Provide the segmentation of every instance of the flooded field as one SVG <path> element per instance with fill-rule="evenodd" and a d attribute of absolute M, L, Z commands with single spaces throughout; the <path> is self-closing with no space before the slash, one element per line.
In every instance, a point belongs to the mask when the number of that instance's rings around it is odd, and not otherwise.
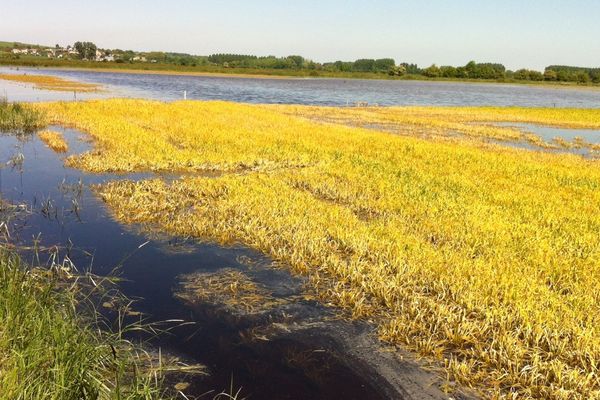
<path fill-rule="evenodd" d="M 433 375 L 425 372 L 408 355 L 385 351 L 378 342 L 372 327 L 365 323 L 348 322 L 340 311 L 323 305 L 316 301 L 302 278 L 296 278 L 261 254 L 244 247 L 226 247 L 168 236 L 145 236 L 137 226 L 125 226 L 113 221 L 104 205 L 90 189 L 90 185 L 115 180 L 148 178 L 150 174 L 109 175 L 88 174 L 63 166 L 63 159 L 35 136 L 0 135 L 0 194 L 3 199 L 31 210 L 26 217 L 12 221 L 12 242 L 25 246 L 35 245 L 37 252 L 27 251 L 23 254 L 29 262 L 51 256 L 57 245 L 61 257 L 68 256 L 80 270 L 90 269 L 97 274 L 109 274 L 118 267 L 118 275 L 124 279 L 121 288 L 128 297 L 136 299 L 135 310 L 148 315 L 148 322 L 180 320 L 191 324 L 161 324 L 171 332 L 150 338 L 151 344 L 190 363 L 201 363 L 208 367 L 208 376 L 180 377 L 187 386 L 184 392 L 191 398 L 210 398 L 233 385 L 244 397 L 266 399 L 328 399 L 341 397 L 347 399 L 444 398 Z M 52 127 L 63 134 L 69 145 L 69 154 L 77 154 L 90 149 L 86 137 L 76 131 Z"/>
<path fill-rule="evenodd" d="M 323 107 L 225 102 L 167 101 L 117 99 L 93 102 L 40 103 L 24 108 L 45 114 L 52 125 L 32 135 L 0 135 L 0 198 L 27 212 L 11 221 L 10 236 L 29 262 L 38 263 L 57 255 L 97 274 L 121 276 L 120 289 L 136 303 L 131 319 L 142 318 L 166 331 L 159 335 L 135 334 L 132 339 L 147 340 L 147 349 L 194 364 L 205 364 L 207 375 L 174 374 L 166 382 L 190 398 L 212 398 L 225 389 L 239 398 L 284 399 L 360 399 L 461 398 L 469 385 L 490 396 L 512 392 L 549 398 L 582 385 L 589 394 L 597 388 L 576 371 L 588 368 L 585 360 L 574 366 L 571 359 L 598 350 L 595 305 L 586 282 L 596 279 L 593 265 L 597 252 L 595 199 L 598 179 L 596 164 L 600 126 L 597 109 L 474 107 Z M 546 360 L 566 335 L 585 335 L 589 341 L 572 343 L 550 364 Z M 518 370 L 512 364 L 536 360 L 532 369 Z M 114 304 L 102 303 L 103 313 L 112 316 Z M 34 90 L 54 101 L 63 95 Z M 108 94 L 125 86 L 102 85 Z M 557 374 L 568 376 L 568 382 L 556 383 Z M 590 324 L 580 325 L 580 315 L 586 315 Z M 546 339 L 546 348 L 531 344 Z M 412 353 L 429 357 L 417 362 Z"/>
<path fill-rule="evenodd" d="M 268 79 L 170 75 L 161 75 L 87 71 L 75 71 L 21 68 L 17 71 L 9 68 L 0 68 L 0 72 L 13 73 L 25 73 L 51 75 L 83 82 L 102 84 L 112 92 L 112 96 L 149 98 L 168 101 L 183 99 L 185 92 L 188 99 L 212 100 L 223 100 L 252 103 L 325 105 L 343 106 L 364 103 L 389 106 L 396 105 L 478 106 L 569 107 L 600 108 L 600 90 L 595 88 L 585 89 L 568 87 L 563 88 L 523 85 L 409 81 L 340 79 Z M 38 92 L 30 99 L 52 100 L 56 94 L 49 95 Z M 28 97 L 8 91 L 12 100 L 24 101 Z M 1 94 L 3 82 L 0 87 Z"/>

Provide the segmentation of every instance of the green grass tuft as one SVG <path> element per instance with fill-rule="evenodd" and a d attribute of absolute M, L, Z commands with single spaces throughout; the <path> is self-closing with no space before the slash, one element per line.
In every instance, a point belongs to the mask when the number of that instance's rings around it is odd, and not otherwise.
<path fill-rule="evenodd" d="M 7 132 L 20 134 L 27 133 L 31 133 L 46 126 L 46 119 L 43 113 L 29 106 L 18 103 L 10 103 L 4 99 L 0 99 L 0 132 Z"/>
<path fill-rule="evenodd" d="M 98 318 L 94 313 L 86 312 L 85 296 L 90 295 L 81 286 L 80 279 L 65 279 L 62 268 L 48 269 L 34 269 L 24 266 L 18 257 L 0 249 L 0 399 L 99 400 L 147 400 L 161 398 L 159 374 L 143 363 L 143 356 L 128 342 L 122 339 L 120 333 L 109 333 L 98 328 Z"/>

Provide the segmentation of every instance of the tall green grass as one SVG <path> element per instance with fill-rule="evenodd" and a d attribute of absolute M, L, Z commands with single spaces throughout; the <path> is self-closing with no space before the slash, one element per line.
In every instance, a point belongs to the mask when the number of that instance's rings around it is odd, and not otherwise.
<path fill-rule="evenodd" d="M 46 122 L 45 115 L 41 112 L 30 107 L 19 103 L 11 103 L 4 99 L 0 99 L 0 132 L 8 132 L 20 134 L 25 133 L 31 133 L 46 126 Z"/>
<path fill-rule="evenodd" d="M 35 269 L 24 266 L 19 257 L 0 249 L 0 400 L 80 400 L 84 399 L 103 400 L 146 400 L 162 398 L 160 375 L 144 364 L 144 353 L 139 353 L 133 345 L 121 338 L 121 332 L 113 333 L 100 329 L 93 308 L 87 305 L 86 297 L 89 293 L 78 279 L 71 277 L 65 280 L 63 268 Z"/>

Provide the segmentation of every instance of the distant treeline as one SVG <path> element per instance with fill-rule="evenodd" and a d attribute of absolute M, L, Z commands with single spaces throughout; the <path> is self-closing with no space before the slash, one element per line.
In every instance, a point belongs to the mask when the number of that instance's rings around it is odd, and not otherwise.
<path fill-rule="evenodd" d="M 281 69 L 288 69 L 351 73 L 352 72 L 388 74 L 392 76 L 421 76 L 429 78 L 442 78 L 500 80 L 542 81 L 555 81 L 589 83 L 600 83 L 600 68 L 587 68 L 563 66 L 548 66 L 544 72 L 526 69 L 520 69 L 516 71 L 507 70 L 504 65 L 497 63 L 479 63 L 472 61 L 463 66 L 442 66 L 432 65 L 426 68 L 419 68 L 416 64 L 402 63 L 397 64 L 393 58 L 371 59 L 359 59 L 355 61 L 338 61 L 320 64 L 297 55 L 285 57 L 277 57 L 273 56 L 259 57 L 251 55 L 229 54 L 215 54 L 207 57 L 201 62 L 234 68 Z"/>
<path fill-rule="evenodd" d="M 298 55 L 292 55 L 284 57 L 222 53 L 205 56 L 199 56 L 182 53 L 164 52 L 140 52 L 116 49 L 97 49 L 92 42 L 77 42 L 72 48 L 76 50 L 75 59 L 86 60 L 107 61 L 118 63 L 152 63 L 166 65 L 174 65 L 187 68 L 202 67 L 209 69 L 237 70 L 242 69 L 266 71 L 271 70 L 273 74 L 325 76 L 367 76 L 388 75 L 392 77 L 404 77 L 408 79 L 455 79 L 513 81 L 546 81 L 588 83 L 600 83 L 600 68 L 589 68 L 553 65 L 547 67 L 543 72 L 526 69 L 514 71 L 507 70 L 504 65 L 497 63 L 479 63 L 472 61 L 463 66 L 438 66 L 434 64 L 425 68 L 421 68 L 415 64 L 405 63 L 398 63 L 393 58 L 365 59 L 319 63 Z M 35 46 L 11 42 L 0 42 L 0 58 L 10 59 L 15 64 L 19 58 L 25 63 L 35 61 L 10 51 L 15 48 Z M 72 58 L 70 53 L 65 55 L 65 61 Z M 100 56 L 97 55 L 96 50 L 100 51 Z M 58 43 L 54 48 L 59 49 Z"/>
<path fill-rule="evenodd" d="M 546 68 L 544 74 L 545 79 L 551 81 L 565 81 L 586 83 L 591 82 L 596 83 L 600 83 L 600 68 L 589 68 L 553 65 Z"/>

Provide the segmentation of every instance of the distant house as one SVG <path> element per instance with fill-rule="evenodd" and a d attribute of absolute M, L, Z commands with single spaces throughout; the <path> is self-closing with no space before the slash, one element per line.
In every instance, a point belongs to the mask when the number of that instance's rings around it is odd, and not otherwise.
<path fill-rule="evenodd" d="M 136 56 L 131 60 L 136 61 L 143 62 L 147 62 L 147 61 L 146 57 L 142 56 Z"/>
<path fill-rule="evenodd" d="M 26 49 L 18 49 L 14 48 L 16 49 L 12 49 L 12 54 L 27 54 L 28 50 Z"/>

